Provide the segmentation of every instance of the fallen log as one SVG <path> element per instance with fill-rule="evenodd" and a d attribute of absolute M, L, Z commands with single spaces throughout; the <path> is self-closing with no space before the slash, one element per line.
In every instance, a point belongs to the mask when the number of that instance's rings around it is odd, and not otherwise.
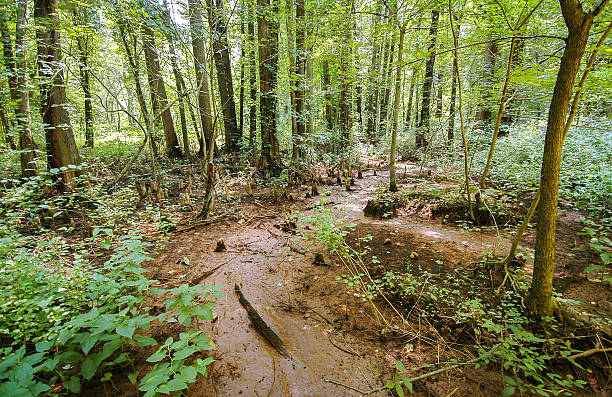
<path fill-rule="evenodd" d="M 280 338 L 265 322 L 245 297 L 237 284 L 234 285 L 234 290 L 238 297 L 240 303 L 245 309 L 256 331 L 262 336 L 283 356 L 287 358 L 291 357 L 290 353 L 284 346 L 284 344 Z"/>

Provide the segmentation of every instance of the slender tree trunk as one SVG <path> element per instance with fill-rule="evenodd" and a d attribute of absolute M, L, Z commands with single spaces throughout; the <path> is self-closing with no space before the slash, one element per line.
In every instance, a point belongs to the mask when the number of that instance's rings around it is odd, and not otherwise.
<path fill-rule="evenodd" d="M 190 16 L 189 19 L 196 78 L 197 86 L 197 96 L 198 108 L 204 141 L 200 143 L 199 156 L 207 159 L 207 147 L 214 147 L 211 143 L 213 132 L 213 127 L 211 105 L 208 73 L 206 61 L 206 56 L 204 40 L 204 34 L 202 12 L 202 8 L 200 0 L 189 0 L 188 3 Z"/>
<path fill-rule="evenodd" d="M 453 62 L 452 72 L 451 95 L 450 99 L 449 112 L 449 118 L 447 134 L 447 139 L 449 143 L 452 143 L 454 138 L 454 132 L 455 120 L 456 110 L 455 112 L 457 89 L 457 82 L 458 70 Z M 461 26 L 457 24 L 457 31 L 460 35 Z"/>
<path fill-rule="evenodd" d="M 347 13 L 347 21 L 345 21 L 345 42 L 342 48 L 340 63 L 341 63 L 341 85 L 339 107 L 339 123 L 342 146 L 345 150 L 347 148 L 350 140 L 350 133 L 351 125 L 349 101 L 351 83 L 350 82 L 352 55 L 351 47 L 352 35 L 352 30 L 351 13 Z M 352 0 L 347 0 L 352 4 Z M 347 8 L 350 9 L 352 5 Z"/>
<path fill-rule="evenodd" d="M 287 44 L 287 49 L 289 64 L 287 69 L 289 82 L 290 108 L 292 147 L 292 160 L 297 160 L 298 156 L 298 143 L 299 139 L 297 135 L 297 122 L 296 85 L 297 82 L 295 74 L 296 70 L 295 57 L 296 59 L 296 39 L 293 31 L 295 24 L 293 10 L 293 0 L 286 0 L 285 4 Z"/>
<path fill-rule="evenodd" d="M 498 51 L 497 42 L 492 40 L 492 36 L 488 34 L 487 39 L 490 40 L 485 46 L 483 61 L 483 73 L 481 83 L 481 89 L 480 102 L 476 116 L 476 120 L 479 124 L 480 128 L 489 128 L 491 123 L 492 114 L 489 102 L 491 95 L 493 81 L 493 77 L 495 72 L 495 63 Z"/>
<path fill-rule="evenodd" d="M 367 121 L 366 130 L 366 134 L 371 143 L 375 141 L 377 116 L 376 114 L 378 103 L 378 88 L 376 84 L 379 74 L 379 58 L 378 54 L 379 50 L 379 46 L 377 38 L 378 28 L 382 6 L 379 2 L 377 13 L 373 18 L 373 29 L 374 33 L 371 40 L 372 46 L 372 54 L 371 63 L 369 69 L 369 83 L 367 87 L 369 93 L 366 102 L 366 115 Z"/>
<path fill-rule="evenodd" d="M 422 90 L 422 95 L 421 116 L 419 120 L 416 138 L 416 146 L 423 149 L 427 144 L 427 139 L 430 129 L 430 111 L 431 93 L 433 82 L 433 75 L 435 59 L 435 50 L 439 17 L 439 11 L 433 10 L 429 34 L 430 40 L 428 47 L 428 51 L 430 55 L 426 62 L 425 71 L 425 75 Z"/>
<path fill-rule="evenodd" d="M 306 71 L 305 103 L 305 113 L 308 120 L 306 124 L 306 129 L 305 133 L 307 137 L 311 137 L 314 130 L 314 115 L 311 108 L 312 95 L 313 75 L 313 66 L 312 47 L 310 47 L 307 52 Z"/>
<path fill-rule="evenodd" d="M 183 150 L 185 157 L 190 159 L 191 155 L 185 110 L 185 97 L 184 82 L 177 60 L 177 55 L 174 43 L 175 39 L 175 27 L 174 22 L 171 17 L 169 9 L 167 4 L 167 0 L 164 0 L 164 16 L 166 28 L 165 34 L 168 42 L 171 65 L 172 71 L 174 76 L 178 99 L 179 111 L 179 115 L 181 126 L 181 131 L 183 142 Z"/>
<path fill-rule="evenodd" d="M 389 161 L 390 177 L 390 186 L 389 190 L 393 192 L 397 191 L 396 178 L 396 171 L 395 162 L 397 142 L 398 124 L 400 106 L 401 88 L 402 62 L 402 57 L 406 25 L 405 24 L 400 28 L 397 63 L 395 82 L 395 86 L 394 109 L 392 131 L 390 157 Z"/>
<path fill-rule="evenodd" d="M 9 121 L 3 103 L 0 109 L 0 122 L 1 122 L 5 137 L 5 141 L 12 150 L 16 150 L 17 149 L 11 129 L 12 129 Z"/>
<path fill-rule="evenodd" d="M 241 47 L 240 70 L 240 80 L 239 103 L 239 123 L 238 127 L 240 136 L 242 137 L 244 132 L 244 98 L 245 92 L 244 88 L 245 82 L 245 70 L 246 54 L 245 47 L 246 45 L 245 40 L 244 21 L 241 21 L 241 41 L 242 39 Z"/>
<path fill-rule="evenodd" d="M 323 88 L 325 99 L 325 117 L 328 131 L 330 131 L 333 129 L 333 125 L 332 106 L 331 107 L 332 100 L 331 93 L 329 67 L 329 62 L 327 58 L 322 61 L 322 72 Z"/>
<path fill-rule="evenodd" d="M 297 88 L 295 92 L 297 130 L 296 135 L 297 141 L 295 142 L 297 149 L 294 149 L 294 161 L 303 157 L 303 148 L 302 148 L 307 122 L 307 116 L 305 111 L 306 89 L 306 70 L 307 50 L 305 44 L 305 31 L 306 27 L 305 14 L 305 0 L 296 0 L 296 66 Z"/>
<path fill-rule="evenodd" d="M 262 166 L 268 168 L 274 175 L 280 171 L 280 159 L 279 144 L 276 135 L 277 78 L 278 62 L 278 42 L 279 26 L 276 18 L 278 9 L 277 0 L 257 0 L 258 12 L 259 69 L 260 83 L 260 106 L 262 149 Z"/>
<path fill-rule="evenodd" d="M 85 135 L 85 147 L 94 148 L 93 114 L 93 110 L 92 106 L 93 100 L 92 89 L 90 79 L 89 54 L 91 41 L 87 32 L 76 36 L 76 40 L 79 60 L 79 70 L 80 84 L 83 92 L 84 98 Z M 83 18 L 76 9 L 73 14 L 75 24 L 84 25 Z"/>
<path fill-rule="evenodd" d="M 15 54 L 13 54 L 12 42 L 4 17 L 0 17 L 0 26 L 3 45 L 3 52 L 12 103 L 15 103 L 14 109 L 19 135 L 19 142 L 21 169 L 21 177 L 29 177 L 37 175 L 37 169 L 35 161 L 35 143 L 32 136 L 30 125 L 30 108 L 28 84 L 27 80 L 28 76 L 26 65 L 26 59 L 27 55 L 25 42 L 26 16 L 28 3 L 24 0 L 19 0 L 17 7 L 17 14 L 15 34 Z M 12 149 L 16 149 L 16 145 L 10 132 L 11 126 L 3 110 L 2 120 L 9 143 Z"/>
<path fill-rule="evenodd" d="M 457 72 L 457 85 L 459 100 L 459 109 L 460 124 L 464 154 L 464 171 L 465 183 L 468 205 L 470 220 L 475 221 L 472 205 L 471 196 L 471 186 L 469 174 L 469 169 L 468 148 L 467 139 L 465 131 L 463 111 L 462 88 L 462 84 L 459 72 L 459 65 L 458 61 L 459 57 L 458 50 L 458 44 L 457 33 L 454 28 L 452 5 L 452 0 L 449 0 L 449 18 L 451 30 L 453 38 L 453 47 L 454 45 L 453 57 L 455 68 Z"/>
<path fill-rule="evenodd" d="M 563 17 L 569 32 L 562 58 L 549 110 L 548 121 L 544 147 L 540 187 L 540 203 L 536 236 L 534 267 L 532 282 L 527 301 L 527 309 L 532 315 L 539 317 L 552 316 L 554 307 L 552 296 L 552 285 L 554 269 L 554 259 L 559 179 L 562 147 L 565 136 L 564 132 L 568 108 L 573 90 L 576 75 L 580 67 L 580 62 L 585 50 L 590 29 L 596 15 L 600 13 L 607 4 L 608 0 L 604 0 L 590 13 L 584 12 L 581 4 L 576 0 L 560 0 Z"/>
<path fill-rule="evenodd" d="M 436 109 L 435 116 L 438 120 L 442 118 L 442 112 L 443 90 L 443 79 L 442 72 L 439 68 L 436 73 L 436 83 L 437 89 L 436 87 L 437 94 Z"/>
<path fill-rule="evenodd" d="M 249 54 L 249 64 L 250 68 L 249 77 L 249 96 L 250 100 L 249 107 L 249 146 L 254 149 L 255 145 L 255 141 L 257 132 L 257 52 L 255 49 L 256 42 L 255 31 L 255 26 L 256 22 L 252 9 L 249 10 L 250 20 L 248 27 L 249 43 L 250 43 Z"/>
<path fill-rule="evenodd" d="M 514 52 L 516 42 L 516 38 L 511 38 L 511 44 L 508 57 L 508 61 L 502 94 L 500 100 L 498 112 L 494 129 L 490 149 L 481 179 L 480 188 L 485 190 L 486 186 L 486 178 L 490 169 L 492 160 L 499 131 L 506 101 L 509 83 L 511 75 Z"/>
<path fill-rule="evenodd" d="M 413 99 L 416 86 L 416 67 L 413 67 L 412 72 L 410 85 L 409 89 L 409 93 L 408 102 L 406 105 L 406 117 L 404 126 L 404 130 L 410 129 L 412 118 L 411 114 L 412 114 Z"/>
<path fill-rule="evenodd" d="M 60 24 L 56 0 L 35 0 L 34 7 L 34 15 L 38 26 L 44 27 L 38 29 L 36 34 L 37 38 L 39 73 L 41 79 L 40 88 L 42 101 L 40 109 L 45 132 L 47 156 L 47 164 L 49 169 L 64 169 L 58 173 L 60 180 L 60 190 L 71 190 L 75 185 L 75 178 L 81 174 L 80 169 L 69 167 L 81 165 L 80 155 L 74 137 L 68 113 L 65 107 L 66 97 L 61 53 L 60 32 L 56 29 Z"/>
<path fill-rule="evenodd" d="M 168 105 L 168 100 L 163 80 L 153 32 L 145 22 L 141 29 L 146 63 L 151 91 L 152 101 L 157 107 L 157 114 L 154 110 L 154 116 L 157 117 L 160 111 L 164 131 L 166 155 L 171 158 L 179 158 L 183 157 L 176 133 L 171 111 Z"/>
<path fill-rule="evenodd" d="M 515 100 L 515 96 L 517 92 L 517 88 L 516 87 L 509 89 L 510 92 L 508 96 L 509 98 L 506 102 L 506 106 L 507 110 L 505 111 L 501 121 L 502 125 L 502 128 L 500 128 L 499 135 L 502 136 L 508 131 L 503 128 L 504 125 L 511 124 L 520 113 L 520 108 L 517 104 L 517 101 Z M 522 64 L 525 45 L 525 39 L 516 39 L 514 50 L 512 68 L 513 66 L 513 72 Z"/>
<path fill-rule="evenodd" d="M 240 132 L 238 128 L 234 95 L 227 31 L 227 22 L 225 19 L 222 0 L 207 0 L 209 9 L 209 20 L 213 34 L 213 57 L 217 71 L 219 94 L 222 106 L 225 135 L 226 153 L 234 153 L 239 151 L 242 145 Z"/>
<path fill-rule="evenodd" d="M 389 50 L 389 60 L 386 66 L 385 74 L 384 93 L 381 108 L 380 123 L 383 128 L 383 133 L 387 131 L 389 116 L 388 106 L 389 104 L 391 91 L 393 84 L 392 85 L 393 75 L 393 64 L 395 45 L 395 36 L 392 36 L 391 40 L 391 44 Z"/>

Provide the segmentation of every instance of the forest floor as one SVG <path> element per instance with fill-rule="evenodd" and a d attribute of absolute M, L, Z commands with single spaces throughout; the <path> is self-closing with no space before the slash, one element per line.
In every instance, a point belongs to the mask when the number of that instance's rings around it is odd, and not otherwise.
<path fill-rule="evenodd" d="M 402 334 L 384 332 L 385 326 L 371 304 L 363 302 L 338 276 L 347 273 L 338 257 L 330 254 L 326 246 L 302 238 L 284 222 L 293 214 L 310 215 L 323 197 L 343 223 L 357 224 L 346 238 L 348 244 L 357 248 L 365 235 L 371 235 L 369 260 L 375 255 L 381 265 L 370 267 L 373 273 L 406 268 L 407 258 L 413 256 L 412 263 L 433 273 L 464 272 L 468 264 L 481 260 L 486 255 L 501 256 L 507 253 L 513 227 L 505 229 L 465 227 L 442 216 L 433 216 L 426 206 L 406 206 L 391 220 L 366 218 L 363 211 L 369 199 L 375 197 L 378 185 L 388 182 L 388 170 L 384 166 L 366 168 L 349 193 L 340 185 L 322 185 L 319 189 L 323 196 L 305 198 L 310 189 L 305 186 L 288 190 L 294 200 L 273 203 L 270 190 L 257 191 L 254 197 L 243 196 L 244 186 L 238 181 L 229 181 L 227 187 L 229 200 L 219 203 L 218 214 L 206 223 L 187 226 L 197 213 L 184 212 L 164 248 L 149 265 L 153 277 L 168 287 L 184 282 L 221 285 L 225 297 L 214 310 L 219 319 L 201 325 L 215 343 L 214 362 L 207 377 L 190 386 L 188 396 L 355 396 L 383 385 L 394 376 L 396 359 L 403 362 L 410 377 L 431 371 L 430 364 L 443 366 L 454 358 L 464 363 L 477 357 L 461 330 L 446 326 L 437 326 L 420 314 L 410 316 Z M 611 318 L 611 293 L 608 286 L 590 282 L 582 271 L 595 258 L 584 239 L 576 234 L 584 226 L 576 220 L 580 214 L 568 208 L 561 211 L 558 227 L 555 282 L 566 298 L 587 302 L 583 315 L 598 309 Z M 420 396 L 500 396 L 503 388 L 500 371 L 491 366 L 478 368 L 466 366 L 415 382 L 414 394 Z M 234 290 L 236 284 L 268 325 L 276 332 L 291 354 L 287 358 L 278 353 L 253 327 Z M 400 187 L 418 189 L 423 181 L 415 183 L 420 168 L 414 164 L 398 164 Z M 158 341 L 181 331 L 178 326 L 151 330 Z M 605 396 L 612 390 L 592 375 L 591 386 Z M 529 228 L 521 247 L 533 247 L 536 230 Z M 425 178 L 434 183 L 446 183 L 433 169 Z M 126 396 L 136 391 L 127 383 L 115 386 Z M 380 304 L 379 309 L 384 317 L 394 317 L 390 308 Z M 219 239 L 224 240 L 226 251 L 214 252 Z M 325 266 L 314 262 L 317 254 L 322 255 Z M 527 254 L 525 265 L 528 273 L 532 263 Z M 390 395 L 388 390 L 371 395 Z"/>

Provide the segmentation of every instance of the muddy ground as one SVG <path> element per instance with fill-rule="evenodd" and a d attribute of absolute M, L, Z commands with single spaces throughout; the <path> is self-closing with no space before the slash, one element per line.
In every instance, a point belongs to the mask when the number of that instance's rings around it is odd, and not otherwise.
<path fill-rule="evenodd" d="M 465 362 L 475 357 L 468 346 L 453 342 L 452 330 L 437 330 L 419 317 L 411 319 L 407 333 L 398 336 L 381 333 L 385 326 L 367 303 L 363 303 L 336 276 L 345 273 L 342 264 L 323 247 L 299 238 L 292 230 L 283 230 L 283 221 L 295 210 L 307 216 L 322 197 L 305 198 L 309 188 L 290 189 L 294 201 L 272 202 L 270 192 L 257 191 L 255 197 L 238 199 L 245 188 L 237 182 L 228 186 L 230 202 L 220 204 L 219 211 L 227 214 L 206 225 L 186 227 L 195 213 L 186 213 L 180 221 L 177 230 L 161 253 L 150 266 L 153 276 L 168 286 L 195 279 L 220 265 L 219 269 L 199 282 L 223 286 L 225 297 L 214 310 L 218 317 L 215 323 L 201 324 L 202 329 L 209 333 L 217 348 L 209 376 L 190 386 L 188 396 L 358 396 L 356 389 L 366 391 L 379 387 L 394 376 L 395 360 L 402 360 L 412 377 L 430 371 L 421 365 L 444 363 L 454 358 Z M 433 272 L 439 267 L 459 269 L 470 262 L 479 260 L 487 252 L 497 255 L 505 255 L 510 242 L 508 232 L 489 229 L 476 231 L 463 229 L 453 222 L 432 218 L 429 214 L 403 210 L 392 220 L 364 218 L 363 210 L 368 200 L 374 196 L 377 186 L 388 181 L 388 172 L 383 168 L 368 168 L 349 193 L 341 186 L 320 185 L 320 191 L 338 216 L 343 213 L 345 221 L 358 224 L 347 240 L 357 245 L 360 236 L 372 235 L 372 254 L 380 259 L 384 271 L 402 267 L 410 253 L 417 251 L 419 264 Z M 587 302 L 598 301 L 598 309 L 610 313 L 610 290 L 585 280 L 583 270 L 593 260 L 593 253 L 574 251 L 575 247 L 586 248 L 585 242 L 575 235 L 581 228 L 576 212 L 563 210 L 559 220 L 556 282 L 568 297 Z M 420 396 L 499 396 L 503 387 L 499 370 L 464 367 L 415 383 L 414 394 Z M 290 354 L 286 359 L 256 332 L 234 292 L 234 285 L 238 285 L 256 310 L 284 342 Z M 533 246 L 535 230 L 529 229 L 523 244 L 527 249 L 527 269 L 531 266 L 528 248 Z M 417 175 L 417 165 L 398 165 L 406 177 Z M 153 330 L 158 340 L 176 333 L 178 329 Z M 218 239 L 223 239 L 227 248 L 225 252 L 214 252 Z M 314 264 L 316 254 L 322 254 L 326 266 Z M 372 394 L 379 396 L 389 395 L 389 391 Z M 605 395 L 611 391 L 603 386 L 601 393 Z M 391 318 L 393 313 L 383 312 Z"/>

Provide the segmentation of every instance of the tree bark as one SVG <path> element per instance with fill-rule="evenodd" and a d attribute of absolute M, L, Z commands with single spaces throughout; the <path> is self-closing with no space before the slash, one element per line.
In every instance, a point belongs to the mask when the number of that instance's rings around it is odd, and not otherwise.
<path fill-rule="evenodd" d="M 457 88 L 457 81 L 458 71 L 455 64 L 453 62 L 452 72 L 451 95 L 450 99 L 449 112 L 449 118 L 447 134 L 447 139 L 449 143 L 452 143 L 454 136 L 455 116 L 456 114 L 455 108 L 456 104 Z M 459 35 L 461 30 L 460 25 L 457 25 L 457 31 Z"/>
<path fill-rule="evenodd" d="M 327 58 L 322 61 L 322 82 L 325 100 L 325 118 L 328 131 L 331 131 L 333 128 L 333 120 L 331 102 L 332 102 L 330 82 L 329 63 Z"/>
<path fill-rule="evenodd" d="M 78 52 L 80 85 L 84 96 L 85 139 L 85 147 L 94 148 L 93 114 L 92 104 L 93 100 L 90 78 L 89 56 L 91 40 L 87 32 L 85 32 L 76 36 L 76 40 Z M 75 24 L 81 25 L 85 25 L 86 23 L 84 16 L 80 14 L 80 11 L 75 9 L 73 14 Z"/>
<path fill-rule="evenodd" d="M 433 10 L 429 34 L 430 40 L 428 47 L 428 51 L 430 54 L 426 62 L 425 71 L 425 75 L 422 90 L 421 116 L 419 120 L 416 138 L 416 146 L 423 149 L 427 144 L 427 139 L 430 129 L 430 111 L 431 93 L 433 82 L 433 75 L 435 59 L 435 50 L 437 35 L 439 16 L 439 11 Z"/>
<path fill-rule="evenodd" d="M 250 67 L 249 76 L 249 97 L 250 101 L 249 106 L 249 146 L 254 149 L 255 145 L 255 141 L 257 132 L 257 52 L 255 49 L 256 42 L 255 31 L 255 26 L 256 22 L 251 8 L 249 11 L 250 19 L 248 27 L 249 43 L 250 43 L 249 54 L 249 63 Z"/>
<path fill-rule="evenodd" d="M 262 154 L 261 165 L 266 168 L 273 174 L 277 174 L 280 170 L 280 159 L 279 144 L 276 135 L 277 78 L 278 62 L 278 41 L 279 27 L 277 19 L 278 6 L 276 0 L 257 0 L 258 10 L 258 26 L 260 93 L 260 118 L 262 145 L 261 150 Z"/>
<path fill-rule="evenodd" d="M 80 156 L 74 137 L 68 113 L 65 107 L 66 97 L 61 52 L 60 34 L 57 29 L 60 25 L 57 0 L 35 0 L 34 7 L 34 15 L 39 27 L 36 33 L 37 41 L 39 74 L 42 80 L 40 84 L 41 104 L 40 109 L 45 133 L 47 157 L 47 165 L 50 170 L 57 169 L 59 178 L 59 186 L 61 190 L 72 190 L 75 185 L 75 178 L 82 173 L 78 168 L 72 168 L 81 164 Z"/>
<path fill-rule="evenodd" d="M 183 150 L 184 154 L 187 158 L 191 157 L 189 140 L 185 110 L 185 94 L 183 78 L 178 65 L 176 52 L 174 43 L 175 39 L 175 26 L 170 14 L 167 3 L 167 0 L 164 0 L 164 18 L 166 26 L 165 33 L 169 48 L 169 52 L 172 70 L 175 80 L 176 89 L 178 98 L 179 112 L 181 127 L 181 131 L 183 142 Z"/>
<path fill-rule="evenodd" d="M 209 11 L 209 21 L 213 37 L 213 56 L 217 72 L 219 95 L 221 102 L 223 115 L 225 135 L 225 151 L 228 153 L 234 153 L 240 151 L 242 145 L 240 132 L 238 128 L 234 95 L 227 31 L 228 25 L 225 19 L 222 0 L 207 0 Z"/>
<path fill-rule="evenodd" d="M 296 65 L 297 87 L 295 94 L 297 127 L 296 136 L 297 141 L 295 143 L 297 149 L 294 149 L 294 160 L 303 158 L 303 148 L 302 148 L 307 122 L 308 122 L 305 110 L 306 82 L 306 70 L 307 50 L 305 44 L 305 0 L 296 0 Z"/>
<path fill-rule="evenodd" d="M 198 109 L 201 123 L 203 138 L 204 142 L 200 142 L 199 155 L 203 158 L 207 158 L 207 147 L 215 147 L 210 144 L 213 134 L 213 130 L 209 83 L 208 71 L 207 71 L 202 12 L 201 4 L 199 0 L 189 0 L 188 3 L 190 16 L 189 17 L 190 28 L 197 86 L 197 93 Z"/>
<path fill-rule="evenodd" d="M 389 164 L 390 174 L 390 186 L 389 190 L 393 192 L 397 192 L 396 177 L 396 172 L 395 161 L 397 141 L 398 123 L 400 107 L 401 87 L 402 61 L 403 46 L 406 26 L 404 25 L 400 28 L 397 63 L 395 82 L 394 110 L 393 119 L 391 144 Z"/>
<path fill-rule="evenodd" d="M 533 315 L 540 318 L 553 315 L 554 303 L 552 296 L 552 285 L 554 269 L 555 240 L 558 203 L 558 192 L 562 150 L 567 113 L 574 86 L 576 75 L 580 67 L 580 62 L 584 53 L 588 39 L 589 32 L 595 16 L 599 14 L 607 4 L 608 0 L 604 0 L 592 11 L 588 13 L 584 12 L 581 4 L 576 0 L 560 0 L 562 14 L 568 30 L 568 35 L 565 48 L 563 53 L 549 110 L 547 128 L 544 147 L 540 187 L 540 199 L 536 239 L 533 277 L 527 301 L 527 310 Z"/>
<path fill-rule="evenodd" d="M 141 29 L 145 58 L 149 80 L 154 112 L 153 112 L 156 119 L 160 113 L 164 131 L 166 155 L 171 158 L 182 158 L 183 154 L 180 147 L 176 133 L 171 111 L 169 107 L 165 87 L 162 76 L 154 35 L 152 29 L 144 22 Z"/>
<path fill-rule="evenodd" d="M 14 109 L 19 136 L 19 141 L 21 172 L 22 177 L 29 177 L 37 175 L 37 169 L 35 161 L 35 144 L 31 131 L 29 92 L 27 79 L 28 75 L 26 65 L 26 59 L 27 55 L 25 42 L 26 16 L 28 3 L 24 0 L 19 0 L 17 6 L 17 14 L 15 34 L 15 53 L 13 54 L 12 42 L 4 16 L 0 20 L 0 27 L 2 35 L 4 61 L 7 74 L 11 98 L 15 104 Z M 3 124 L 12 149 L 17 148 L 10 132 L 10 123 L 3 111 Z"/>
<path fill-rule="evenodd" d="M 475 118 L 478 123 L 480 128 L 489 128 L 491 123 L 492 113 L 489 102 L 491 95 L 493 81 L 493 77 L 495 73 L 495 63 L 498 51 L 497 42 L 493 40 L 491 35 L 486 37 L 490 41 L 486 44 L 483 59 L 483 68 L 481 84 L 480 104 Z"/>
<path fill-rule="evenodd" d="M 411 81 L 409 89 L 409 94 L 408 101 L 406 105 L 406 117 L 404 127 L 406 131 L 410 128 L 412 121 L 412 111 L 413 101 L 416 85 L 416 65 L 412 70 Z"/>
<path fill-rule="evenodd" d="M 378 88 L 375 83 L 378 79 L 379 73 L 379 56 L 378 58 L 379 45 L 377 40 L 378 26 L 380 21 L 381 5 L 379 2 L 377 13 L 373 18 L 373 28 L 374 34 L 371 40 L 372 44 L 372 54 L 371 63 L 369 69 L 369 83 L 368 88 L 369 94 L 366 101 L 366 115 L 367 121 L 366 130 L 366 134 L 370 142 L 375 142 L 376 126 L 378 99 Z"/>

